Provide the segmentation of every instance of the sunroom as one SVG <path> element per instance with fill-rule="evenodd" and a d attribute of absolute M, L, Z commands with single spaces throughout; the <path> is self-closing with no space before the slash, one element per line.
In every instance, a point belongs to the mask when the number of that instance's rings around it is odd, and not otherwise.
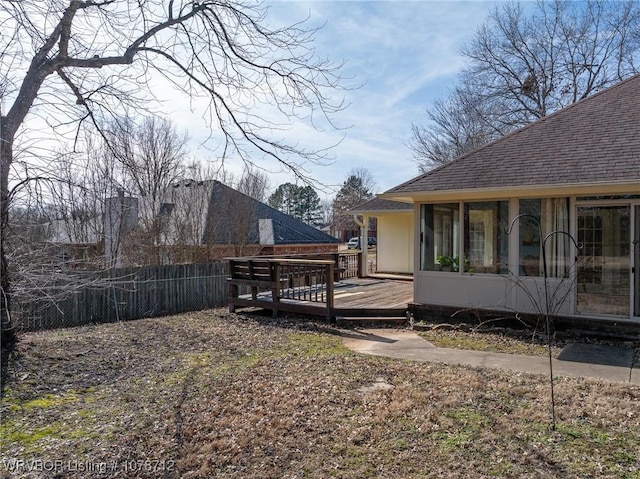
<path fill-rule="evenodd" d="M 413 203 L 415 228 L 414 245 L 414 301 L 425 307 L 529 313 L 549 313 L 575 319 L 595 318 L 640 325 L 640 107 L 640 75 L 628 80 L 547 117 L 382 194 L 382 198 Z"/>
<path fill-rule="evenodd" d="M 416 215 L 419 222 L 419 265 L 414 274 L 416 285 L 414 298 L 417 303 L 437 305 L 531 313 L 545 313 L 547 309 L 554 314 L 636 319 L 640 316 L 638 241 L 640 237 L 640 195 L 574 196 L 563 197 L 523 197 L 497 199 L 471 199 L 466 201 L 418 203 Z"/>

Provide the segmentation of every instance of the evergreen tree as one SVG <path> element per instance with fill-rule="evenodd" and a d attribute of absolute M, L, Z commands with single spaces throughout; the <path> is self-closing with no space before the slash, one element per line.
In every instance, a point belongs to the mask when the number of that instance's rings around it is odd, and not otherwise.
<path fill-rule="evenodd" d="M 370 173 L 365 168 L 352 171 L 337 194 L 333 202 L 333 207 L 334 227 L 343 232 L 347 232 L 351 235 L 358 235 L 359 229 L 352 216 L 353 215 L 348 211 L 370 199 L 374 196 L 373 190 L 376 185 Z"/>
<path fill-rule="evenodd" d="M 300 195 L 299 199 L 298 210 L 302 221 L 310 225 L 318 227 L 322 225 L 322 214 L 320 197 L 312 186 L 306 186 L 299 190 Z"/>
<path fill-rule="evenodd" d="M 268 200 L 269 205 L 304 222 L 313 226 L 318 226 L 322 223 L 321 204 L 320 199 L 314 188 L 310 186 L 301 187 L 290 183 L 285 183 L 278 187 Z"/>

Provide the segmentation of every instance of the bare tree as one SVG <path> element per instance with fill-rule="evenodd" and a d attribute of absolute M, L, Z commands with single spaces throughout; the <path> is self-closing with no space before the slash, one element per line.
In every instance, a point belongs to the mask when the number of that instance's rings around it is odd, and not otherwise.
<path fill-rule="evenodd" d="M 112 119 L 103 131 L 107 147 L 105 153 L 108 159 L 114 166 L 112 181 L 119 191 L 117 196 L 106 201 L 106 214 L 111 215 L 109 232 L 116 234 L 116 244 L 109 240 L 107 258 L 119 264 L 123 253 L 120 245 L 131 228 L 136 227 L 135 239 L 147 250 L 154 253 L 153 258 L 138 262 L 160 264 L 158 246 L 163 242 L 161 236 L 167 222 L 159 220 L 166 216 L 167 211 L 162 211 L 163 206 L 172 202 L 167 196 L 166 190 L 183 179 L 186 173 L 186 145 L 188 138 L 187 133 L 179 133 L 171 121 L 163 117 L 148 116 L 137 119 L 126 113 L 123 117 Z M 135 217 L 126 214 L 123 209 L 131 212 Z"/>
<path fill-rule="evenodd" d="M 185 175 L 186 146 L 189 136 L 185 133 L 179 133 L 171 121 L 163 117 L 148 116 L 142 118 L 138 124 L 135 118 L 127 115 L 122 118 L 115 119 L 110 122 L 105 133 L 109 147 L 107 152 L 113 159 L 114 164 L 117 165 L 117 177 L 126 193 L 136 196 L 148 196 L 155 200 L 162 190 Z"/>
<path fill-rule="evenodd" d="M 57 154 L 48 165 L 42 167 L 43 174 L 50 179 L 46 184 L 46 200 L 55 214 L 51 221 L 60 240 L 71 243 L 84 244 L 101 242 L 103 231 L 106 198 L 115 195 L 119 186 L 116 180 L 114 163 L 106 148 L 89 135 L 83 141 L 84 149 L 80 153 L 69 152 Z"/>
<path fill-rule="evenodd" d="M 19 160 L 13 163 L 14 170 L 10 221 L 3 225 L 3 236 L 8 259 L 11 265 L 12 295 L 12 320 L 22 327 L 37 324 L 43 311 L 60 308 L 59 304 L 82 288 L 107 289 L 113 285 L 86 271 L 104 268 L 102 241 L 104 205 L 104 199 L 115 192 L 112 184 L 113 168 L 99 141 L 95 143 L 90 135 L 79 140 L 83 148 L 83 152 L 72 152 L 62 146 L 63 152 L 52 152 L 48 163 L 31 164 Z"/>
<path fill-rule="evenodd" d="M 185 171 L 185 177 L 192 180 L 197 181 L 217 180 L 224 184 L 231 185 L 235 184 L 235 177 L 232 172 L 228 171 L 225 167 L 224 161 L 207 159 L 201 160 L 195 159 L 189 162 L 188 161 Z"/>
<path fill-rule="evenodd" d="M 145 0 L 134 2 L 119 0 L 24 0 L 1 2 L 0 21 L 3 48 L 0 52 L 0 92 L 11 104 L 0 116 L 0 219 L 3 233 L 9 217 L 9 172 L 22 138 L 20 134 L 30 111 L 48 119 L 56 135 L 62 134 L 73 125 L 80 130 L 89 121 L 106 137 L 104 125 L 109 118 L 116 118 L 126 109 L 146 110 L 155 98 L 151 77 L 164 78 L 188 99 L 206 98 L 209 126 L 222 135 L 225 157 L 234 152 L 244 158 L 272 157 L 300 176 L 304 176 L 294 159 L 302 157 L 302 161 L 320 161 L 324 154 L 268 137 L 266 132 L 284 128 L 298 118 L 327 119 L 342 107 L 341 102 L 333 103 L 327 89 L 339 86 L 338 67 L 316 57 L 311 45 L 314 30 L 300 23 L 284 28 L 268 28 L 264 6 L 239 0 Z M 0 236 L 1 275 L 0 314 L 3 344 L 12 343 L 13 337 L 10 320 L 9 273 L 4 239 Z M 256 105 L 274 106 L 283 122 L 275 121 Z"/>
<path fill-rule="evenodd" d="M 124 247 L 117 251 L 113 258 L 116 264 L 126 266 L 158 264 L 169 264 L 189 262 L 202 256 L 201 246 L 205 235 L 207 214 L 211 205 L 212 189 L 214 181 L 198 181 L 184 178 L 157 192 L 155 198 L 150 195 L 135 199 L 135 222 L 123 231 L 122 243 Z"/>
<path fill-rule="evenodd" d="M 234 188 L 250 197 L 262 202 L 265 201 L 267 192 L 269 188 L 269 179 L 267 173 L 247 164 L 243 170 L 242 174 Z"/>
<path fill-rule="evenodd" d="M 640 52 L 640 4 L 633 0 L 614 2 L 599 0 L 582 2 L 548 1 L 539 0 L 533 8 L 525 10 L 520 3 L 512 2 L 496 7 L 468 45 L 462 51 L 469 64 L 459 76 L 459 86 L 452 91 L 449 101 L 440 100 L 427 113 L 431 123 L 424 127 L 414 126 L 411 146 L 421 169 L 425 171 L 440 163 L 580 100 L 637 72 Z"/>
<path fill-rule="evenodd" d="M 332 203 L 329 199 L 321 200 L 321 204 L 322 224 L 324 226 L 331 225 L 333 222 L 333 210 Z"/>
<path fill-rule="evenodd" d="M 427 111 L 427 116 L 431 122 L 429 126 L 412 125 L 412 137 L 409 144 L 419 164 L 419 169 L 424 172 L 441 165 L 482 145 L 504 133 L 502 130 L 496 130 L 494 126 L 486 122 L 475 97 L 464 90 L 462 86 L 454 90 L 450 97 L 434 101 L 433 108 Z"/>
<path fill-rule="evenodd" d="M 216 162 L 200 162 L 194 161 L 185 168 L 185 177 L 173 180 L 167 187 L 157 189 L 152 193 L 136 198 L 124 197 L 124 192 L 109 201 L 115 209 L 109 230 L 116 232 L 122 248 L 114 247 L 109 256 L 118 266 L 126 266 L 207 261 L 224 257 L 224 253 L 233 254 L 230 249 L 211 242 L 213 238 L 225 237 L 224 245 L 243 245 L 248 241 L 253 219 L 253 196 L 263 196 L 268 180 L 264 172 L 247 166 L 237 184 L 247 190 L 242 194 L 237 193 L 232 199 L 227 195 L 215 195 L 221 183 L 235 184 L 234 178 L 224 170 L 224 165 Z M 132 221 L 127 224 L 126 214 L 118 214 L 119 209 L 124 212 L 130 210 L 133 214 Z M 218 216 L 230 219 L 223 222 L 210 220 Z M 231 187 L 224 187 L 231 192 Z"/>

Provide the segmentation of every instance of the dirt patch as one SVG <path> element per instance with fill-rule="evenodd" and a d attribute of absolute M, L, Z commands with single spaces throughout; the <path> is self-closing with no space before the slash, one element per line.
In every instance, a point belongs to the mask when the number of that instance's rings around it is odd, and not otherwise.
<path fill-rule="evenodd" d="M 294 318 L 273 321 L 254 315 L 230 315 L 223 309 L 177 316 L 23 335 L 9 366 L 10 379 L 2 402 L 1 477 L 298 478 L 551 477 L 640 477 L 637 449 L 640 439 L 640 386 L 559 377 L 556 382 L 558 428 L 550 431 L 549 389 L 545 377 L 462 367 L 419 363 L 355 354 L 344 347 L 336 331 L 320 323 Z"/>

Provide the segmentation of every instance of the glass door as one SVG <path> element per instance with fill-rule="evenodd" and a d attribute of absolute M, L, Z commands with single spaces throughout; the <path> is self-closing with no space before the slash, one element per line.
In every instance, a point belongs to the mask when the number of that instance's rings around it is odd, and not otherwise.
<path fill-rule="evenodd" d="M 577 312 L 603 315 L 630 316 L 631 270 L 631 208 L 627 205 L 620 206 L 578 207 L 578 241 L 583 247 L 578 252 L 577 287 Z"/>

